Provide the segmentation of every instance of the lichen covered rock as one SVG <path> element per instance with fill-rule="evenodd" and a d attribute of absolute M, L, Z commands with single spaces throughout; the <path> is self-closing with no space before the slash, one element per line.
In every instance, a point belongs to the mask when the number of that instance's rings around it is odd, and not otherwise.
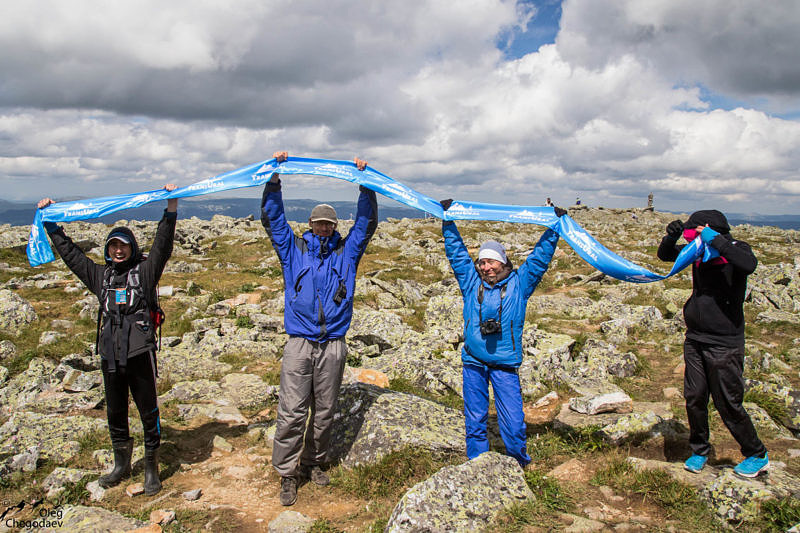
<path fill-rule="evenodd" d="M 375 463 L 388 453 L 407 447 L 420 447 L 436 452 L 464 452 L 464 418 L 460 412 L 412 395 L 388 391 L 372 385 L 356 383 L 342 387 L 339 398 L 339 408 L 334 418 L 334 427 L 329 457 L 330 462 L 339 460 L 346 466 Z"/>
<path fill-rule="evenodd" d="M 25 299 L 8 289 L 0 289 L 0 333 L 3 333 L 16 336 L 20 334 L 22 330 L 38 318 L 33 306 Z"/>
<path fill-rule="evenodd" d="M 472 460 L 460 465 L 445 467 L 430 478 L 409 489 L 394 509 L 385 530 L 389 532 L 425 531 L 429 532 L 484 531 L 498 513 L 507 508 L 524 502 L 534 496 L 525 481 L 523 473 L 515 459 L 492 452 L 487 452 Z"/>

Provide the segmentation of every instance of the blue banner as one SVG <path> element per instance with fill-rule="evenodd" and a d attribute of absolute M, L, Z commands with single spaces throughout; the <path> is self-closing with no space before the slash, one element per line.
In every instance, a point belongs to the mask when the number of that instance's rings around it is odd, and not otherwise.
<path fill-rule="evenodd" d="M 699 237 L 685 247 L 667 275 L 656 274 L 610 251 L 567 215 L 557 217 L 552 207 L 503 205 L 455 200 L 445 212 L 439 202 L 369 167 L 359 172 L 354 162 L 308 158 L 290 157 L 280 164 L 274 158 L 222 174 L 170 192 L 162 189 L 140 193 L 68 202 L 55 203 L 43 209 L 37 209 L 31 231 L 27 248 L 29 263 L 34 266 L 53 261 L 54 257 L 43 226 L 43 222 L 64 222 L 96 218 L 122 210 L 137 207 L 155 201 L 204 195 L 233 189 L 263 185 L 273 173 L 317 175 L 335 178 L 359 184 L 410 207 L 416 208 L 443 220 L 478 220 L 531 223 L 554 229 L 576 252 L 580 257 L 595 268 L 617 279 L 638 283 L 657 281 L 673 275 L 698 259 L 705 261 L 719 256 L 717 251 L 705 245 Z"/>

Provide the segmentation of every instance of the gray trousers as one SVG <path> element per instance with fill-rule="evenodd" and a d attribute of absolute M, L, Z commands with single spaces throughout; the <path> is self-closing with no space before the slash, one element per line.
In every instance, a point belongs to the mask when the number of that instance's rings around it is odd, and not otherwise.
<path fill-rule="evenodd" d="M 305 466 L 324 464 L 330 440 L 333 420 L 337 407 L 338 394 L 342 379 L 347 350 L 344 338 L 319 343 L 299 337 L 290 337 L 284 349 L 281 369 L 279 399 L 276 428 L 273 446 L 272 463 L 279 476 L 299 476 L 299 463 Z"/>

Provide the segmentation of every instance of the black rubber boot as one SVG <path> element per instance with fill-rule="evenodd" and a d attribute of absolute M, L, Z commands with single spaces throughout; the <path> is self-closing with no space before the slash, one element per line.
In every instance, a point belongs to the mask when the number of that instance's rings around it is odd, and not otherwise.
<path fill-rule="evenodd" d="M 133 439 L 129 439 L 125 444 L 113 446 L 114 462 L 114 468 L 110 473 L 102 476 L 98 480 L 98 484 L 105 489 L 115 486 L 119 484 L 123 478 L 129 477 L 131 473 L 131 462 L 133 447 Z"/>
<path fill-rule="evenodd" d="M 144 466 L 144 471 L 145 475 L 144 482 L 144 491 L 146 495 L 152 495 L 156 494 L 161 490 L 162 486 L 159 476 L 158 455 L 158 449 L 150 450 L 145 449 Z"/>

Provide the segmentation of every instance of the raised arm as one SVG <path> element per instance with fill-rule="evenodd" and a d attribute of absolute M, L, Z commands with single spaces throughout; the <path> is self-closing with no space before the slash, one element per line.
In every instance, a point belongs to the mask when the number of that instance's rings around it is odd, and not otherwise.
<path fill-rule="evenodd" d="M 542 235 L 531 253 L 530 253 L 525 262 L 518 270 L 524 297 L 529 298 L 536 288 L 547 270 L 556 248 L 559 237 L 558 233 L 551 229 L 547 229 Z"/>
<path fill-rule="evenodd" d="M 355 223 L 349 232 L 345 242 L 345 251 L 348 257 L 356 257 L 358 261 L 364 252 L 377 227 L 378 222 L 377 201 L 375 192 L 363 186 L 359 187 L 360 192 Z M 356 157 L 355 161 L 357 168 L 362 171 L 366 168 L 367 162 Z"/>
<path fill-rule="evenodd" d="M 102 289 L 102 283 L 104 267 L 89 259 L 83 251 L 65 233 L 62 227 L 53 222 L 44 222 L 44 226 L 57 252 L 70 270 L 74 273 L 89 290 L 97 295 Z M 44 198 L 38 202 L 37 206 L 40 210 L 54 203 L 50 198 Z"/>
<path fill-rule="evenodd" d="M 276 171 L 265 185 L 261 205 L 262 210 L 261 221 L 282 263 L 287 262 L 294 240 L 294 235 L 286 219 L 282 199 L 281 182 Z M 288 153 L 278 151 L 273 155 L 279 163 L 288 159 Z"/>
<path fill-rule="evenodd" d="M 445 241 L 445 252 L 463 295 L 467 293 L 473 284 L 479 282 L 479 276 L 475 268 L 474 262 L 470 256 L 457 228 L 455 222 L 451 221 L 443 221 L 442 226 L 442 231 Z"/>
<path fill-rule="evenodd" d="M 657 251 L 657 257 L 663 261 L 675 261 L 685 245 L 677 246 L 677 242 L 681 235 L 683 230 L 683 223 L 679 220 L 674 220 L 667 225 L 666 230 L 666 235 L 663 237 L 661 242 Z"/>
<path fill-rule="evenodd" d="M 703 228 L 696 228 L 699 230 L 702 240 L 707 244 L 719 251 L 720 255 L 736 268 L 748 275 L 755 271 L 758 262 L 750 246 L 746 242 L 734 240 L 728 236 L 727 238 L 707 226 Z"/>
<path fill-rule="evenodd" d="M 157 284 L 162 274 L 167 262 L 171 256 L 174 246 L 174 239 L 177 217 L 177 199 L 169 199 L 168 204 L 158 225 L 154 239 L 147 260 L 147 268 L 142 270 L 144 276 L 152 276 L 152 285 Z M 175 190 L 177 186 L 173 184 L 167 184 L 164 188 L 169 191 Z"/>

